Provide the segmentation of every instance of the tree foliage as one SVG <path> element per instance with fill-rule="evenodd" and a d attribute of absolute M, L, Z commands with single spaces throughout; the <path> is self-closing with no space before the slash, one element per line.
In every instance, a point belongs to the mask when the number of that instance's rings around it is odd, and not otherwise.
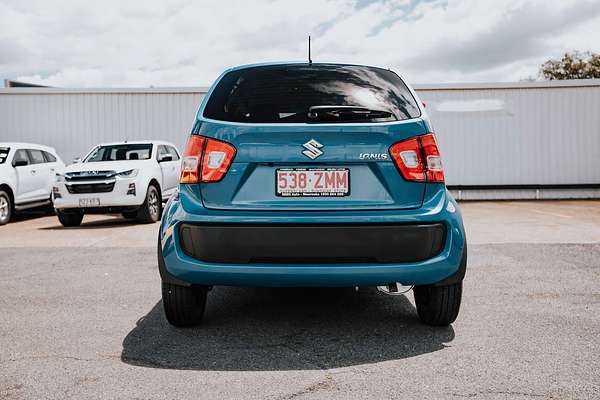
<path fill-rule="evenodd" d="M 565 53 L 561 60 L 556 60 L 551 59 L 542 64 L 539 74 L 543 78 L 547 80 L 589 79 L 596 78 L 600 78 L 600 54 L 588 52 L 579 52 L 575 51 L 571 53 Z"/>

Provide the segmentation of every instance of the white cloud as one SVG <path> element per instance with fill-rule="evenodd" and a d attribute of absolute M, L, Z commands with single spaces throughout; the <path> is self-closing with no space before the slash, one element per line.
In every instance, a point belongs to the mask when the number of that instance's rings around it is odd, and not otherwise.
<path fill-rule="evenodd" d="M 56 86 L 208 86 L 225 67 L 255 62 L 306 59 L 306 35 L 313 34 L 313 55 L 315 60 L 369 64 L 393 68 L 412 82 L 490 81 L 509 81 L 536 75 L 538 66 L 546 59 L 574 49 L 600 52 L 600 1 L 499 0 L 359 1 L 348 0 L 312 1 L 255 0 L 251 2 L 235 1 L 195 1 L 191 0 L 127 2 L 114 0 L 98 2 L 0 0 L 0 78 L 9 78 Z"/>

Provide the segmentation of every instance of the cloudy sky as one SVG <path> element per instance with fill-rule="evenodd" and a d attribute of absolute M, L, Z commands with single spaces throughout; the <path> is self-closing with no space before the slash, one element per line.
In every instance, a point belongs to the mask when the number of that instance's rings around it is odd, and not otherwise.
<path fill-rule="evenodd" d="M 545 60 L 574 49 L 600 52 L 600 0 L 332 0 L 328 1 L 258 0 L 246 1 L 224 0 L 155 0 L 135 1 L 0 0 L 0 79 L 14 79 L 54 86 L 87 87 L 207 86 L 228 66 L 257 62 L 306 59 L 306 35 L 313 35 L 313 60 L 367 64 L 393 68 L 412 83 L 494 81 L 514 81 L 537 75 L 538 66 Z"/>

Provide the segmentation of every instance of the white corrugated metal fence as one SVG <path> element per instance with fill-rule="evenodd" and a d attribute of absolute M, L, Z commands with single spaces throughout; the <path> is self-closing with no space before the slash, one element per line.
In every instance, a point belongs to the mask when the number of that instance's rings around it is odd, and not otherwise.
<path fill-rule="evenodd" d="M 480 193 L 477 197 L 503 198 L 497 189 L 513 189 L 516 185 L 529 192 L 513 191 L 512 197 L 542 197 L 539 190 L 560 190 L 561 186 L 586 185 L 587 196 L 600 194 L 593 186 L 600 185 L 600 80 L 583 80 L 578 81 L 484 84 L 415 85 L 432 120 L 443 155 L 448 185 L 470 188 L 484 186 L 494 186 L 494 192 Z M 27 141 L 53 146 L 66 161 L 82 155 L 96 143 L 131 139 L 162 139 L 172 141 L 182 149 L 190 131 L 197 108 L 205 93 L 206 88 L 140 89 L 89 89 L 11 88 L 0 90 L 0 141 Z"/>

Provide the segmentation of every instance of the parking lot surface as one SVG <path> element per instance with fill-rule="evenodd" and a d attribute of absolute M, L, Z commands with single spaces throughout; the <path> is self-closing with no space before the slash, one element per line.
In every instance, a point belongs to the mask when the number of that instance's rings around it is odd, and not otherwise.
<path fill-rule="evenodd" d="M 80 228 L 63 229 L 55 218 L 29 212 L 0 230 L 0 399 L 75 399 L 88 398 L 123 399 L 198 398 L 261 399 L 440 398 L 543 399 L 600 398 L 600 201 L 566 201 L 558 202 L 477 202 L 461 204 L 470 245 L 461 315 L 450 328 L 430 328 L 419 323 L 411 294 L 389 298 L 373 289 L 253 289 L 216 287 L 209 295 L 205 326 L 179 330 L 168 325 L 162 314 L 155 248 L 158 225 L 137 225 L 114 216 L 87 216 Z"/>

